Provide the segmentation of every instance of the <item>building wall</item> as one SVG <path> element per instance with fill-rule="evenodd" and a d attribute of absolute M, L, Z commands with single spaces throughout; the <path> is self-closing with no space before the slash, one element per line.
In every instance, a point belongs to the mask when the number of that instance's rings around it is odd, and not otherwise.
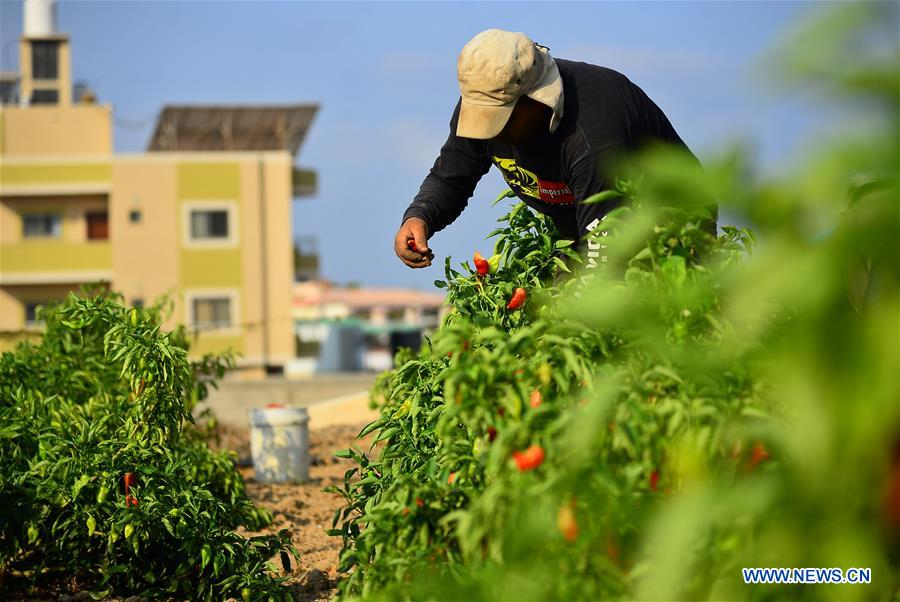
<path fill-rule="evenodd" d="M 292 157 L 288 152 L 270 154 L 261 170 L 258 160 L 255 167 L 256 179 L 251 178 L 257 185 L 257 193 L 254 197 L 256 214 L 261 217 L 265 213 L 266 229 L 256 236 L 256 240 L 262 240 L 263 244 L 254 246 L 258 249 L 266 249 L 266 273 L 265 286 L 267 291 L 268 359 L 270 363 L 284 363 L 295 356 L 295 345 L 291 312 L 293 283 L 292 222 Z M 260 262 L 257 270 L 248 269 L 246 285 L 250 291 L 262 290 L 263 285 L 262 266 Z M 264 355 L 262 332 L 250 340 L 260 346 L 248 348 L 248 358 Z M 266 180 L 262 189 L 258 188 L 260 172 Z M 263 195 L 265 199 L 265 209 L 261 210 L 260 205 Z M 254 170 L 253 165 L 245 166 L 245 172 Z M 262 300 L 260 295 L 260 310 Z"/>
<path fill-rule="evenodd" d="M 195 332 L 192 355 L 231 350 L 243 355 L 238 365 L 283 364 L 296 354 L 291 317 L 292 284 L 291 189 L 292 156 L 287 151 L 264 153 L 153 153 L 119 156 L 109 160 L 44 158 L 4 160 L 0 193 L 0 269 L 2 329 L 19 331 L 24 327 L 24 285 L 58 283 L 77 288 L 79 282 L 90 282 L 102 276 L 131 303 L 140 298 L 146 305 L 168 293 L 175 303 L 167 328 L 183 323 L 191 327 L 192 298 L 211 293 L 228 295 L 232 300 L 234 328 Z M 200 244 L 189 239 L 189 210 L 194 207 L 223 207 L 228 210 L 233 234 L 228 241 Z M 31 211 L 59 211 L 63 217 L 60 239 L 22 240 L 22 214 Z M 109 241 L 87 241 L 85 215 L 89 210 L 106 208 L 109 215 Z M 95 186 L 106 192 L 74 193 Z M 139 211 L 141 220 L 132 222 L 131 212 Z"/>
<path fill-rule="evenodd" d="M 130 304 L 139 299 L 149 305 L 162 295 L 168 294 L 175 304 L 173 314 L 165 327 L 172 328 L 180 319 L 182 307 L 179 291 L 180 282 L 178 274 L 179 258 L 179 241 L 174 223 L 177 212 L 176 177 L 176 164 L 172 161 L 147 160 L 137 157 L 115 160 L 112 172 L 112 189 L 110 207 L 110 222 L 113 270 L 113 289 L 123 293 L 126 302 Z M 140 221 L 133 223 L 130 218 L 131 211 L 140 212 Z"/>
<path fill-rule="evenodd" d="M 201 351 L 219 351 L 228 349 L 245 354 L 246 334 L 241 326 L 247 321 L 242 308 L 244 296 L 241 259 L 243 248 L 256 242 L 252 240 L 244 240 L 239 229 L 245 212 L 240 183 L 240 163 L 220 156 L 209 161 L 194 161 L 186 159 L 177 165 L 177 208 L 174 223 L 178 238 L 179 260 L 179 277 L 185 302 L 180 321 L 191 327 L 192 298 L 211 293 L 225 295 L 231 298 L 233 328 L 196 332 L 195 346 Z M 190 208 L 226 208 L 229 212 L 230 240 L 199 243 L 188 240 Z"/>
<path fill-rule="evenodd" d="M 86 105 L 58 106 L 4 107 L 0 111 L 0 149 L 5 159 L 11 157 L 45 157 L 76 156 L 87 157 L 108 156 L 113 152 L 112 139 L 111 105 Z"/>

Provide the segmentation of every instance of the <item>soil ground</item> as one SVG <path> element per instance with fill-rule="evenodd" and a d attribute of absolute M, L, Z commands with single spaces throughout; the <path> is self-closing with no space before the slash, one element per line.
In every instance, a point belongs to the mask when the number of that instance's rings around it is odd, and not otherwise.
<path fill-rule="evenodd" d="M 344 472 L 353 466 L 352 461 L 335 457 L 333 452 L 355 445 L 368 445 L 354 439 L 367 422 L 362 422 L 354 425 L 334 425 L 310 431 L 311 482 L 304 484 L 263 484 L 254 480 L 252 467 L 240 467 L 246 482 L 248 495 L 259 505 L 272 511 L 275 521 L 261 532 L 238 531 L 246 535 L 275 533 L 281 529 L 288 529 L 292 532 L 294 545 L 300 554 L 299 566 L 295 566 L 288 583 L 296 600 L 305 602 L 331 599 L 336 592 L 338 557 L 341 544 L 340 538 L 326 535 L 325 530 L 331 528 L 334 512 L 342 503 L 337 495 L 323 492 L 324 487 L 343 484 Z M 246 430 L 225 429 L 222 434 L 222 446 L 235 450 L 241 460 L 250 458 L 249 435 Z M 272 563 L 280 567 L 277 557 Z"/>

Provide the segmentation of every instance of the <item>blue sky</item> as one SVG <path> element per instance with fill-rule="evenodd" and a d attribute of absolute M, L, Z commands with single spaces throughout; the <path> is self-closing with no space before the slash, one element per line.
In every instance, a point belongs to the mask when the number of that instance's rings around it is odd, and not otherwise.
<path fill-rule="evenodd" d="M 620 70 L 641 86 L 669 117 L 679 134 L 702 160 L 740 140 L 751 145 L 763 170 L 780 171 L 829 118 L 804 96 L 779 93 L 767 79 L 759 58 L 817 7 L 812 3 L 776 2 L 337 3 L 299 2 L 96 2 L 61 0 L 58 5 L 58 30 L 71 34 L 74 79 L 88 81 L 102 100 L 114 104 L 116 152 L 139 152 L 147 146 L 157 112 L 167 103 L 318 103 L 322 106 L 296 163 L 319 170 L 319 192 L 315 197 L 294 202 L 294 234 L 318 236 L 323 276 L 334 281 L 430 288 L 448 253 L 460 262 L 477 249 L 489 253 L 493 244 L 483 239 L 506 206 L 489 206 L 504 184 L 495 171 L 484 178 L 462 216 L 430 242 L 439 259 L 430 269 L 410 270 L 395 258 L 391 244 L 400 220 L 447 135 L 449 117 L 458 96 L 455 68 L 458 51 L 476 32 L 493 27 L 525 32 L 559 57 L 596 63 Z M 23 5 L 17 0 L 0 0 L 2 69 L 17 69 Z"/>

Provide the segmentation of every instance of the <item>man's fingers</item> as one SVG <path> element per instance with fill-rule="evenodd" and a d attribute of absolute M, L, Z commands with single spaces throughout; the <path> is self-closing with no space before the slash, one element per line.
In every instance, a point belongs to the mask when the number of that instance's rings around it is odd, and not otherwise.
<path fill-rule="evenodd" d="M 395 251 L 398 257 L 408 266 L 414 268 L 427 267 L 431 265 L 434 255 L 428 247 L 425 226 L 423 221 L 417 218 L 410 218 L 401 228 L 395 239 Z"/>
<path fill-rule="evenodd" d="M 401 260 L 409 267 L 414 268 L 420 268 L 429 267 L 432 263 L 431 259 L 426 259 L 415 261 L 408 260 L 402 257 L 401 256 Z"/>
<path fill-rule="evenodd" d="M 419 262 L 425 259 L 433 259 L 434 255 L 430 250 L 428 253 L 419 253 L 412 251 L 408 249 L 400 249 L 397 255 L 402 259 Z"/>

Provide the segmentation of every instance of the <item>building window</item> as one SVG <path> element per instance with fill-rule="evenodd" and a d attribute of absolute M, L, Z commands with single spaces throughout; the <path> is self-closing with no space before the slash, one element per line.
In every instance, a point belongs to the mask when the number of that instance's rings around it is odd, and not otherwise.
<path fill-rule="evenodd" d="M 33 301 L 25 303 L 25 320 L 26 326 L 34 326 L 43 324 L 43 321 L 38 319 L 37 314 L 37 308 L 46 304 L 46 301 Z"/>
<path fill-rule="evenodd" d="M 0 104 L 7 105 L 17 103 L 18 91 L 18 83 L 17 79 L 9 79 L 0 72 L 0 100 Z"/>
<path fill-rule="evenodd" d="M 225 210 L 193 210 L 191 213 L 191 239 L 199 240 L 218 239 L 228 239 L 228 212 Z"/>
<path fill-rule="evenodd" d="M 59 50 L 60 43 L 57 41 L 33 41 L 31 45 L 32 55 L 32 78 L 38 80 L 55 80 L 58 78 Z"/>
<path fill-rule="evenodd" d="M 142 216 L 140 210 L 131 210 L 129 213 L 129 221 L 132 223 L 140 223 Z"/>
<path fill-rule="evenodd" d="M 46 237 L 57 238 L 61 236 L 61 218 L 59 214 L 27 214 L 23 216 L 23 237 L 28 238 L 35 238 Z"/>
<path fill-rule="evenodd" d="M 86 213 L 87 231 L 87 240 L 108 240 L 109 236 L 108 213 L 106 212 Z"/>
<path fill-rule="evenodd" d="M 222 328 L 227 328 L 232 326 L 231 298 L 227 297 L 205 297 L 193 299 L 193 326 L 199 330 Z"/>
<path fill-rule="evenodd" d="M 31 104 L 37 105 L 40 104 L 51 104 L 53 105 L 58 104 L 58 90 L 39 89 L 37 90 L 33 90 L 31 100 Z"/>
<path fill-rule="evenodd" d="M 237 203 L 232 200 L 190 200 L 182 203 L 183 244 L 188 247 L 205 248 L 216 248 L 233 247 L 238 244 L 239 232 Z"/>

